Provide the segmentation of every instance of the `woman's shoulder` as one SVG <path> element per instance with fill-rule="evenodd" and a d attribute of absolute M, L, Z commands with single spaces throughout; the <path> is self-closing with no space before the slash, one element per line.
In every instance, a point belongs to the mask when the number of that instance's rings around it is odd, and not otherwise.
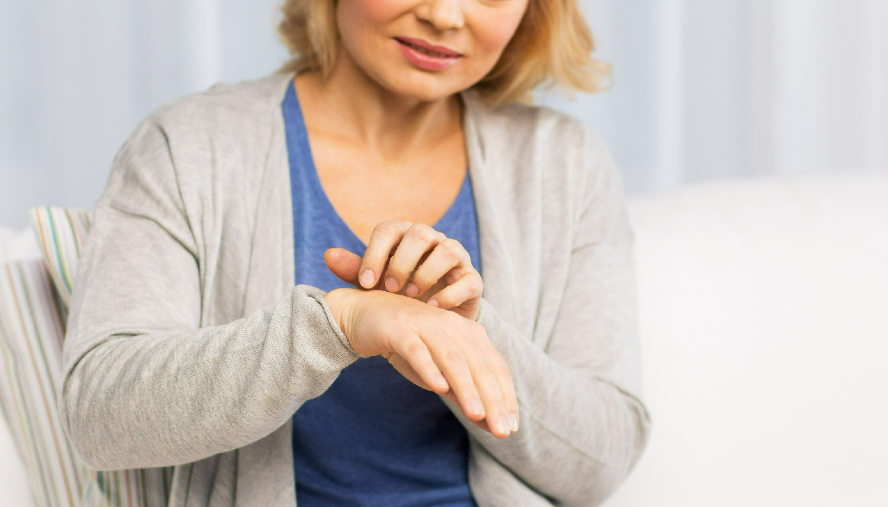
<path fill-rule="evenodd" d="M 583 157 L 602 155 L 609 156 L 607 148 L 600 136 L 591 128 L 579 120 L 569 115 L 544 106 L 519 102 L 515 102 L 495 107 L 488 105 L 474 92 L 464 93 L 464 99 L 487 149 L 510 151 L 532 149 L 545 151 L 555 157 L 571 157 L 581 153 Z"/>
<path fill-rule="evenodd" d="M 182 97 L 160 107 L 149 114 L 131 134 L 118 153 L 118 158 L 145 158 L 174 160 L 181 169 L 192 167 L 191 173 L 212 172 L 212 167 L 230 160 L 252 160 L 266 155 L 282 123 L 280 105 L 291 78 L 290 74 L 275 74 L 261 79 L 231 84 L 218 84 L 205 91 Z M 143 171 L 157 169 L 162 163 L 144 166 Z"/>
<path fill-rule="evenodd" d="M 148 115 L 146 121 L 168 128 L 183 126 L 193 128 L 197 126 L 212 127 L 234 127 L 259 121 L 267 122 L 269 114 L 273 113 L 280 104 L 287 86 L 293 77 L 289 74 L 277 73 L 260 79 L 231 83 L 219 83 L 204 91 L 185 96 L 161 106 Z"/>
<path fill-rule="evenodd" d="M 282 128 L 280 106 L 290 75 L 277 74 L 263 79 L 233 84 L 219 84 L 206 91 L 180 98 L 160 107 L 147 116 L 128 137 L 115 158 L 108 186 L 111 194 L 127 196 L 136 188 L 164 189 L 167 194 L 200 201 L 202 193 L 216 191 L 220 182 L 237 192 L 258 192 L 257 187 L 270 164 L 280 162 L 280 157 L 269 158 L 270 151 L 282 142 L 279 132 Z"/>
<path fill-rule="evenodd" d="M 467 94 L 466 104 L 484 158 L 503 181 L 537 181 L 546 180 L 548 190 L 558 195 L 576 195 L 582 199 L 604 180 L 620 179 L 619 173 L 609 150 L 601 137 L 588 126 L 576 118 L 544 106 L 522 103 L 512 103 L 497 107 L 488 106 L 475 94 Z"/>

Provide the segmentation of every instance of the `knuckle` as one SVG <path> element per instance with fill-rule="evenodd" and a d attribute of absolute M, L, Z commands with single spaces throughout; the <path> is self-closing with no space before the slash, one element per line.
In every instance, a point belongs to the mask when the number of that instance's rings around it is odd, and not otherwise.
<path fill-rule="evenodd" d="M 412 341 L 405 346 L 405 353 L 410 357 L 414 357 L 420 354 L 425 347 L 421 342 L 417 341 Z"/>
<path fill-rule="evenodd" d="M 475 367 L 475 373 L 481 376 L 493 376 L 495 373 L 495 371 L 491 365 L 486 361 L 480 361 Z"/>
<path fill-rule="evenodd" d="M 511 382 L 512 378 L 510 370 L 504 361 L 499 361 L 497 365 L 494 369 L 496 376 L 502 379 L 507 380 Z"/>
<path fill-rule="evenodd" d="M 455 348 L 449 348 L 443 352 L 443 357 L 444 361 L 452 364 L 454 363 L 458 363 L 463 361 L 463 356 L 459 350 Z"/>
<path fill-rule="evenodd" d="M 480 276 L 481 275 L 477 275 L 472 277 L 468 281 L 468 287 L 469 291 L 473 294 L 478 294 L 482 293 L 483 289 L 483 281 Z"/>
<path fill-rule="evenodd" d="M 429 243 L 433 242 L 437 239 L 435 230 L 429 226 L 424 224 L 415 223 L 409 227 L 407 234 L 414 239 L 424 243 Z"/>
<path fill-rule="evenodd" d="M 387 221 L 379 223 L 374 229 L 373 233 L 385 237 L 391 237 L 397 235 L 398 226 L 396 222 Z"/>
<path fill-rule="evenodd" d="M 447 238 L 440 243 L 440 246 L 444 255 L 452 260 L 460 260 L 463 249 L 462 245 L 456 240 L 451 238 Z"/>

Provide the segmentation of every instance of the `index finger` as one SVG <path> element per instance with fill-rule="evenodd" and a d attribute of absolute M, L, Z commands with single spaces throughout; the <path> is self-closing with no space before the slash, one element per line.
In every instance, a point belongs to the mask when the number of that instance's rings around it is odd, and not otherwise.
<path fill-rule="evenodd" d="M 371 289 L 376 286 L 391 255 L 400 242 L 411 223 L 407 222 L 382 222 L 374 228 L 369 242 L 361 263 L 359 274 L 359 281 L 361 286 L 366 289 Z"/>

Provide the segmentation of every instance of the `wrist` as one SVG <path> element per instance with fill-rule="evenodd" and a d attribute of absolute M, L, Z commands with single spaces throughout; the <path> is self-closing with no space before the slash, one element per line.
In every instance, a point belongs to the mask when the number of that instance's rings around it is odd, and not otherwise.
<path fill-rule="evenodd" d="M 354 313 L 355 295 L 361 291 L 345 288 L 347 289 L 335 289 L 327 293 L 324 297 L 326 303 L 335 321 L 348 340 L 350 345 L 354 348 L 354 344 L 352 340 L 352 332 L 351 317 Z"/>

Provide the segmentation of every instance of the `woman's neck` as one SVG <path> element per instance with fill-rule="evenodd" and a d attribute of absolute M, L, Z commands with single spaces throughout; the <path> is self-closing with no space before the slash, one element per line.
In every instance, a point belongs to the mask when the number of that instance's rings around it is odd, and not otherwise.
<path fill-rule="evenodd" d="M 344 51 L 340 51 L 340 56 L 326 79 L 322 78 L 319 72 L 308 72 L 296 77 L 296 87 L 311 130 L 362 144 L 384 158 L 394 160 L 409 152 L 452 135 L 462 128 L 462 115 L 461 102 L 457 96 L 451 96 L 431 102 L 403 96 L 387 90 L 357 66 Z"/>

